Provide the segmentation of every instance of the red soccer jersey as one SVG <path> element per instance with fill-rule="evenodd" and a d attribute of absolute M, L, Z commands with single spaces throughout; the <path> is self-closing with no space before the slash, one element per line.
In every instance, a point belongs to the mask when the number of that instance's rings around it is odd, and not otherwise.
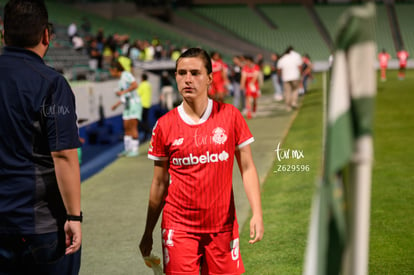
<path fill-rule="evenodd" d="M 225 64 L 222 60 L 212 60 L 212 74 L 213 80 L 209 90 L 209 94 L 211 95 L 215 95 L 217 93 L 222 93 L 226 91 L 225 85 L 225 81 L 223 77 L 223 73 L 226 69 Z"/>
<path fill-rule="evenodd" d="M 242 69 L 242 73 L 245 73 L 246 77 L 245 88 L 244 86 L 247 95 L 257 95 L 259 91 L 259 83 L 258 78 L 257 76 L 255 81 L 253 81 L 254 76 L 259 74 L 260 72 L 260 67 L 256 64 L 252 67 L 245 65 Z"/>
<path fill-rule="evenodd" d="M 219 60 L 212 60 L 212 64 L 213 82 L 219 83 L 224 82 L 223 73 L 223 72 L 225 69 L 225 65 L 223 61 Z"/>
<path fill-rule="evenodd" d="M 379 63 L 381 68 L 386 68 L 391 57 L 390 56 L 388 53 L 380 52 L 378 55 Z"/>
<path fill-rule="evenodd" d="M 196 233 L 207 233 L 231 231 L 236 217 L 232 186 L 232 179 L 234 156 L 235 151 L 243 146 L 250 144 L 254 139 L 244 119 L 238 110 L 232 105 L 209 100 L 207 110 L 198 124 L 194 124 L 184 111 L 182 105 L 174 109 L 159 119 L 154 129 L 148 155 L 151 160 L 165 160 L 169 162 L 170 183 L 163 212 L 162 228 L 186 231 Z"/>
<path fill-rule="evenodd" d="M 399 58 L 400 66 L 404 66 L 404 67 L 406 66 L 409 55 L 407 51 L 403 50 L 402 50 L 397 53 L 397 57 Z"/>

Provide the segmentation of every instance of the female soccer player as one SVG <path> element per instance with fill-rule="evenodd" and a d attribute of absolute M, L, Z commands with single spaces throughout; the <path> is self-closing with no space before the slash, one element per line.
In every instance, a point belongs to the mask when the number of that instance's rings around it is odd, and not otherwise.
<path fill-rule="evenodd" d="M 241 76 L 240 86 L 245 92 L 245 99 L 246 113 L 247 111 L 246 117 L 249 119 L 255 117 L 257 106 L 257 100 L 260 95 L 260 87 L 259 83 L 260 73 L 260 67 L 254 63 L 253 57 L 249 56 L 245 56 L 245 60 L 246 62 L 242 69 Z"/>
<path fill-rule="evenodd" d="M 232 186 L 232 174 L 234 157 L 235 155 L 242 175 L 245 190 L 253 213 L 250 223 L 250 243 L 255 243 L 261 240 L 264 232 L 258 175 L 252 157 L 250 145 L 254 140 L 242 115 L 234 106 L 209 99 L 208 90 L 212 80 L 212 67 L 210 58 L 204 50 L 197 48 L 190 48 L 181 55 L 176 63 L 176 80 L 178 89 L 183 99 L 182 104 L 159 119 L 153 131 L 148 157 L 154 160 L 154 171 L 150 194 L 146 225 L 140 245 L 141 254 L 145 257 L 150 255 L 153 243 L 153 231 L 162 210 L 162 240 L 164 259 L 164 270 L 166 274 L 207 274 L 243 274 L 244 268 L 239 251 L 239 235 Z"/>
<path fill-rule="evenodd" d="M 228 69 L 226 63 L 222 60 L 221 56 L 218 52 L 214 52 L 211 54 L 212 70 L 212 82 L 210 86 L 208 91 L 210 98 L 211 98 L 220 102 L 224 102 L 224 99 L 227 93 L 227 87 L 229 84 L 229 80 L 227 74 Z"/>
<path fill-rule="evenodd" d="M 130 72 L 125 70 L 123 66 L 117 61 L 113 61 L 110 70 L 111 75 L 120 79 L 118 85 L 119 90 L 115 93 L 121 98 L 112 107 L 112 111 L 122 104 L 124 104 L 124 109 L 122 117 L 123 118 L 124 134 L 124 150 L 119 156 L 134 157 L 138 156 L 139 139 L 138 132 L 138 121 L 142 119 L 142 109 L 141 100 L 136 91 L 138 85 L 134 77 Z"/>

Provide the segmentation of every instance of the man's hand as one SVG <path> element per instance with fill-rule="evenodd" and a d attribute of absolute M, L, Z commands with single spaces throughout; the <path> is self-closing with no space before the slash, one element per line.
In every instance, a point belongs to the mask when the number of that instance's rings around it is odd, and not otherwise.
<path fill-rule="evenodd" d="M 81 222 L 77 221 L 66 221 L 64 228 L 66 241 L 66 249 L 65 253 L 66 255 L 75 253 L 79 250 L 81 245 L 82 239 Z"/>

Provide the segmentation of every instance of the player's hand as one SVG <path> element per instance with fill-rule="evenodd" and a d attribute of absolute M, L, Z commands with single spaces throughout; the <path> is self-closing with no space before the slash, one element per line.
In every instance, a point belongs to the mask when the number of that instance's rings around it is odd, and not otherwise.
<path fill-rule="evenodd" d="M 150 255 L 152 250 L 153 243 L 153 239 L 152 234 L 147 235 L 145 234 L 144 234 L 139 245 L 140 250 L 143 257 L 146 257 Z"/>
<path fill-rule="evenodd" d="M 123 93 L 123 91 L 117 91 L 116 94 L 117 96 L 121 96 Z"/>
<path fill-rule="evenodd" d="M 81 222 L 77 221 L 66 221 L 64 228 L 65 233 L 66 249 L 65 253 L 66 255 L 75 253 L 79 250 L 81 245 L 82 239 Z"/>
<path fill-rule="evenodd" d="M 249 243 L 252 244 L 253 244 L 262 240 L 264 233 L 264 229 L 263 220 L 261 216 L 259 217 L 254 215 L 250 221 L 250 238 Z"/>

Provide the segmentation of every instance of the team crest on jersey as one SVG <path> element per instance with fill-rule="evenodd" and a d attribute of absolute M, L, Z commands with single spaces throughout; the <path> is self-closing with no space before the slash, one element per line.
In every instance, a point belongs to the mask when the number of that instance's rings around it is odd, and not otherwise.
<path fill-rule="evenodd" d="M 213 130 L 213 135 L 212 139 L 214 143 L 219 144 L 223 144 L 225 143 L 227 139 L 227 135 L 225 134 L 225 130 L 223 128 L 219 127 L 218 127 Z"/>
<path fill-rule="evenodd" d="M 183 144 L 184 138 L 177 138 L 179 139 L 175 139 L 172 144 L 172 146 L 178 146 Z"/>

